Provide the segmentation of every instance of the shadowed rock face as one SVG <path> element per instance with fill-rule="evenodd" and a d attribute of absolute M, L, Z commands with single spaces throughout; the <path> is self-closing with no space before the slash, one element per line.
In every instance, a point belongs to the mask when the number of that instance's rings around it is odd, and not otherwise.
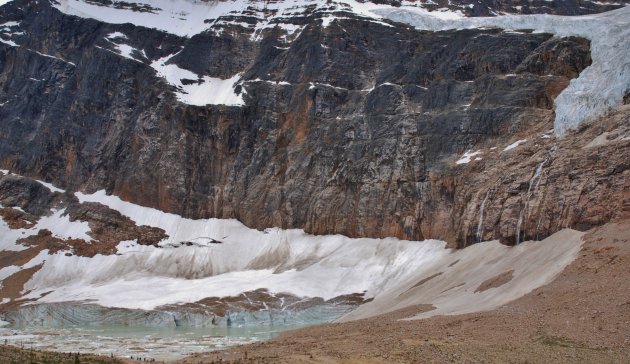
<path fill-rule="evenodd" d="M 280 28 L 268 28 L 259 39 L 251 37 L 251 31 L 235 25 L 185 38 L 128 24 L 116 25 L 64 15 L 44 2 L 17 1 L 5 7 L 2 21 L 19 21 L 21 34 L 11 38 L 20 46 L 0 45 L 0 167 L 51 181 L 68 189 L 94 191 L 102 188 L 132 202 L 191 217 L 237 218 L 250 227 L 300 227 L 311 233 L 412 239 L 437 238 L 465 245 L 476 241 L 475 214 L 481 204 L 478 187 L 470 183 L 485 171 L 475 163 L 453 168 L 453 162 L 467 150 L 492 143 L 508 144 L 521 135 L 545 131 L 551 127 L 553 99 L 590 63 L 588 40 L 526 32 L 504 32 L 498 29 L 423 32 L 398 24 L 378 24 L 347 14 L 324 28 L 316 13 L 294 19 L 306 28 L 290 37 Z M 167 62 L 204 76 L 226 79 L 241 73 L 237 92 L 243 93 L 244 106 L 190 106 L 176 100 L 174 87 L 158 76 L 149 64 L 182 50 Z M 515 206 L 482 231 L 484 239 L 501 238 L 508 244 L 514 235 L 532 168 L 505 175 L 497 169 L 506 198 Z M 134 60 L 120 56 L 105 37 L 114 32 L 125 33 L 127 44 L 145 53 Z M 524 235 L 545 237 L 557 229 L 553 223 L 534 232 L 527 222 Z M 582 222 L 578 216 L 569 223 Z"/>

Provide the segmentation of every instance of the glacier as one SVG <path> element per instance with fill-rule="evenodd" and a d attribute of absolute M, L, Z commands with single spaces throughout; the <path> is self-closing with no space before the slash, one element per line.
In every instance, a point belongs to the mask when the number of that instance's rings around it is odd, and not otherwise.
<path fill-rule="evenodd" d="M 415 8 L 389 9 L 377 9 L 373 12 L 388 19 L 409 24 L 418 29 L 433 31 L 487 27 L 496 27 L 509 30 L 530 29 L 539 32 L 546 32 L 561 36 L 579 36 L 591 40 L 591 50 L 592 64 L 581 73 L 578 78 L 571 80 L 569 86 L 559 94 L 555 101 L 555 114 L 554 127 L 556 135 L 561 137 L 571 130 L 586 122 L 594 121 L 622 103 L 624 95 L 630 92 L 630 6 L 599 14 L 579 16 L 533 15 L 504 15 L 493 17 L 470 18 L 461 16 L 445 19 L 434 16 L 433 12 Z"/>
<path fill-rule="evenodd" d="M 24 306 L 61 303 L 88 304 L 123 309 L 151 311 L 166 305 L 180 305 L 199 301 L 205 298 L 234 296 L 264 288 L 272 294 L 289 294 L 297 297 L 330 299 L 348 294 L 361 294 L 374 300 L 349 313 L 350 318 L 363 317 L 412 304 L 433 304 L 437 309 L 426 314 L 453 314 L 490 309 L 517 298 L 550 281 L 574 259 L 581 246 L 581 233 L 568 229 L 559 232 L 541 242 L 529 241 L 514 247 L 507 247 L 496 241 L 480 243 L 462 250 L 447 249 L 445 242 L 436 240 L 404 241 L 393 238 L 376 239 L 354 238 L 338 235 L 315 236 L 298 229 L 269 228 L 263 231 L 248 228 L 236 220 L 214 219 L 195 220 L 126 202 L 117 197 L 100 191 L 90 194 L 75 192 L 80 202 L 98 202 L 118 211 L 136 223 L 164 229 L 169 236 L 155 246 L 138 245 L 136 241 L 124 241 L 118 245 L 116 254 L 85 257 L 59 252 L 52 254 L 45 250 L 19 269 L 44 264 L 25 285 L 22 299 L 32 299 Z M 514 279 L 505 285 L 482 292 L 474 292 L 484 281 L 510 270 L 514 272 Z M 84 222 L 75 221 L 73 230 L 58 232 L 71 236 L 86 234 Z M 424 284 L 417 283 L 439 272 L 439 276 Z M 2 248 L 7 250 L 10 241 L 5 241 Z M 58 210 L 52 217 L 62 219 Z M 12 267 L 3 276 L 18 269 Z"/>

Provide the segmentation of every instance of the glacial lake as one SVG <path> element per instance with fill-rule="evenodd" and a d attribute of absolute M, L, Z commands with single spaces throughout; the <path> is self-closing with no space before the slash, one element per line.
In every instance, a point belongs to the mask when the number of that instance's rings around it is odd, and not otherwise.
<path fill-rule="evenodd" d="M 158 361 L 168 361 L 180 359 L 190 354 L 228 348 L 232 346 L 270 339 L 283 331 L 305 327 L 310 325 L 282 325 L 278 326 L 222 327 L 137 327 L 115 326 L 46 328 L 47 327 L 6 328 L 0 329 L 0 341 L 20 347 L 62 352 L 74 352 L 89 353 L 109 356 L 154 359 Z"/>

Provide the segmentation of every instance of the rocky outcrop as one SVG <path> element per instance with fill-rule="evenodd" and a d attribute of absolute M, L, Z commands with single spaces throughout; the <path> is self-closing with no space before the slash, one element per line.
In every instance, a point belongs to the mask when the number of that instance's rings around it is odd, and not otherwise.
<path fill-rule="evenodd" d="M 251 29 L 237 25 L 247 16 L 187 38 L 126 24 L 114 25 L 63 14 L 45 2 L 18 1 L 8 6 L 2 21 L 18 22 L 20 34 L 11 36 L 16 46 L 0 43 L 0 165 L 21 174 L 38 177 L 72 190 L 96 191 L 100 188 L 133 202 L 190 217 L 236 218 L 252 227 L 297 227 L 313 233 L 412 239 L 439 238 L 464 246 L 477 241 L 478 210 L 489 189 L 480 237 L 514 243 L 517 224 L 523 238 L 542 237 L 566 225 L 599 223 L 615 214 L 575 210 L 574 189 L 565 193 L 566 183 L 582 182 L 593 200 L 603 193 L 580 173 L 572 180 L 555 183 L 551 176 L 564 179 L 574 166 L 560 145 L 544 165 L 545 174 L 535 181 L 535 190 L 529 188 L 532 174 L 550 152 L 552 139 L 541 139 L 538 147 L 526 145 L 492 163 L 488 158 L 461 166 L 454 163 L 464 152 L 539 134 L 551 127 L 553 99 L 590 63 L 589 42 L 579 38 L 560 38 L 528 31 L 506 32 L 496 29 L 425 32 L 391 22 L 373 22 L 348 13 L 324 26 L 319 12 L 307 13 L 292 20 L 304 28 L 291 34 L 281 28 L 268 28 L 254 38 Z M 174 92 L 182 92 L 157 74 L 150 64 L 179 52 L 166 63 L 197 74 L 199 79 L 181 79 L 181 85 L 203 83 L 206 76 L 225 79 L 241 73 L 235 92 L 244 99 L 244 106 L 207 105 L 198 107 L 179 102 Z M 624 170 L 618 157 L 588 165 L 596 179 L 613 167 L 613 188 L 622 189 Z M 79 209 L 70 213 L 74 219 L 91 214 L 90 221 L 110 220 L 101 211 Z M 561 204 L 538 205 L 537 199 L 543 191 L 564 196 Z M 105 222 L 91 232 L 110 232 L 127 223 L 116 217 L 116 224 Z M 136 50 L 124 57 L 118 47 L 123 43 Z M 148 245 L 160 238 L 158 233 L 146 237 Z M 134 231 L 135 236 L 147 236 L 146 231 Z M 529 205 L 520 220 L 523 204 Z"/>
<path fill-rule="evenodd" d="M 87 222 L 89 227 L 89 239 L 71 238 L 57 236 L 48 229 L 41 229 L 18 239 L 15 243 L 40 251 L 47 248 L 50 254 L 66 250 L 73 254 L 84 256 L 93 256 L 97 254 L 111 254 L 116 253 L 116 247 L 120 242 L 133 240 L 142 245 L 155 245 L 167 237 L 163 229 L 145 226 L 138 226 L 128 217 L 99 203 L 89 202 L 80 203 L 76 197 L 70 193 L 54 192 L 39 182 L 31 179 L 12 174 L 0 175 L 0 216 L 10 229 L 29 229 L 36 228 L 38 220 L 51 215 L 56 211 L 63 211 L 62 215 L 67 216 L 69 221 Z M 62 220 L 55 224 L 63 224 Z"/>
<path fill-rule="evenodd" d="M 463 246 L 482 240 L 498 239 L 507 244 L 532 239 L 540 239 L 555 231 L 568 227 L 583 231 L 610 221 L 629 219 L 630 215 L 630 166 L 626 157 L 630 147 L 630 107 L 624 105 L 620 110 L 593 124 L 563 139 L 556 139 L 544 131 L 521 136 L 528 141 L 511 150 L 501 152 L 504 145 L 499 145 L 497 149 L 491 150 L 492 143 L 476 148 L 482 151 L 482 159 L 462 166 L 455 165 L 433 176 L 430 190 L 443 190 L 444 178 L 450 182 L 451 199 L 446 199 L 443 195 L 435 198 L 451 213 L 451 219 L 445 217 L 443 226 L 433 225 L 443 231 L 433 233 L 447 235 L 450 230 L 460 235 L 450 235 L 450 241 L 456 241 Z"/>

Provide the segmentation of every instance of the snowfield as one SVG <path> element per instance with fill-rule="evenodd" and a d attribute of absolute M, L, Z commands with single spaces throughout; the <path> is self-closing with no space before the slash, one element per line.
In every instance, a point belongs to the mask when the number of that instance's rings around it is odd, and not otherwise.
<path fill-rule="evenodd" d="M 66 255 L 64 251 L 50 255 L 46 249 L 22 267 L 9 267 L 0 272 L 3 279 L 17 271 L 43 263 L 43 267 L 24 286 L 23 297 L 37 300 L 30 303 L 87 302 L 109 307 L 150 310 L 163 305 L 193 302 L 212 296 L 235 296 L 243 292 L 266 288 L 272 293 L 286 293 L 301 297 L 320 297 L 328 299 L 347 294 L 363 293 L 374 301 L 349 314 L 345 319 L 367 317 L 408 305 L 423 303 L 433 304 L 436 308 L 425 315 L 458 313 L 490 309 L 517 298 L 550 281 L 574 259 L 581 246 L 581 233 L 566 229 L 541 242 L 526 242 L 515 247 L 504 246 L 495 241 L 481 243 L 462 250 L 445 249 L 445 242 L 435 240 L 417 241 L 402 241 L 394 238 L 378 239 L 354 239 L 339 235 L 314 236 L 297 229 L 287 230 L 272 228 L 261 231 L 248 228 L 235 220 L 206 219 L 194 220 L 133 204 L 100 191 L 93 194 L 75 193 L 81 202 L 98 202 L 118 211 L 138 224 L 162 228 L 170 236 L 157 246 L 139 246 L 135 241 L 120 242 L 116 255 L 97 255 L 92 258 Z M 38 225 L 57 219 L 66 228 L 53 230 L 57 234 L 73 237 L 87 234 L 85 222 L 63 222 L 62 210 L 42 220 Z M 487 290 L 477 291 L 483 282 L 511 271 L 514 277 L 504 284 Z M 17 250 L 19 246 L 10 242 L 3 238 L 3 250 Z"/>

